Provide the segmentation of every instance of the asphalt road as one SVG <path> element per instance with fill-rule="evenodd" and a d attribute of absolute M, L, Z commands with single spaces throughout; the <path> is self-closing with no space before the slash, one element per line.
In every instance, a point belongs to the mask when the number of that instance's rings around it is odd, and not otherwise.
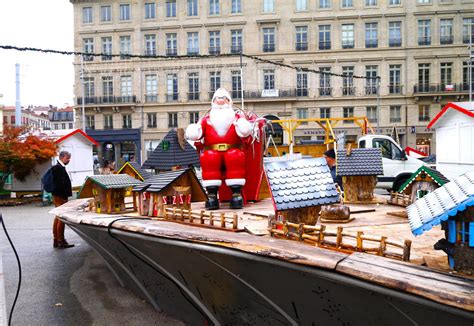
<path fill-rule="evenodd" d="M 77 235 L 66 227 L 66 240 L 77 245 L 72 248 L 61 250 L 52 248 L 52 225 L 54 217 L 47 212 L 54 206 L 44 207 L 39 203 L 14 207 L 0 207 L 7 229 L 20 257 L 23 275 L 22 284 L 11 325 L 184 325 L 183 323 L 155 310 L 152 306 L 128 290 L 121 287 L 102 259 Z M 7 315 L 10 311 L 16 290 L 18 278 L 17 265 L 14 254 L 2 230 L 1 231 L 1 247 L 3 258 L 3 269 L 5 277 L 5 288 Z"/>

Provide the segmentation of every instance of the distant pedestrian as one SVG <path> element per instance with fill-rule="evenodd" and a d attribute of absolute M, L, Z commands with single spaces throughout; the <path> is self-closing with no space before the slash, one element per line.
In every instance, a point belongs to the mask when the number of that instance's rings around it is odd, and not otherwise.
<path fill-rule="evenodd" d="M 328 166 L 330 170 L 331 175 L 335 184 L 337 184 L 341 190 L 342 191 L 343 190 L 342 183 L 342 179 L 336 175 L 336 157 L 334 149 L 330 149 L 325 152 L 324 152 L 323 156 L 326 160 Z"/>
<path fill-rule="evenodd" d="M 71 181 L 65 167 L 69 164 L 72 155 L 66 151 L 61 151 L 59 154 L 59 159 L 57 163 L 53 168 L 53 177 L 55 188 L 52 192 L 54 205 L 57 207 L 62 205 L 68 201 L 68 197 L 72 196 L 72 188 Z M 53 247 L 55 248 L 62 249 L 74 247 L 74 244 L 70 244 L 65 240 L 64 236 L 65 224 L 56 215 L 53 226 L 53 240 L 54 238 Z"/>

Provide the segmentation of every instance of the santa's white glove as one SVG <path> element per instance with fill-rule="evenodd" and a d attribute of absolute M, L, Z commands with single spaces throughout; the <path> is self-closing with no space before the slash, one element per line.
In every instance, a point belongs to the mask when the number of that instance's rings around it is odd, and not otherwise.
<path fill-rule="evenodd" d="M 186 129 L 185 133 L 185 137 L 189 140 L 195 141 L 199 140 L 202 136 L 202 128 L 200 124 L 190 124 Z"/>
<path fill-rule="evenodd" d="M 239 118 L 234 124 L 236 128 L 237 135 L 240 137 L 246 137 L 250 135 L 252 131 L 253 126 L 252 125 L 247 119 L 243 118 Z"/>

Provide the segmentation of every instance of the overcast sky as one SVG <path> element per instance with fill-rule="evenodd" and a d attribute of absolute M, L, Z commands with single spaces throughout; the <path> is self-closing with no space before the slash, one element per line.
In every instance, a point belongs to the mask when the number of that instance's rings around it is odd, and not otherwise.
<path fill-rule="evenodd" d="M 0 104 L 7 106 L 15 106 L 15 64 L 20 63 L 20 97 L 22 106 L 35 105 L 47 105 L 51 104 L 62 108 L 66 103 L 73 104 L 73 84 L 74 72 L 72 63 L 74 57 L 54 54 L 45 54 L 34 52 L 22 52 L 0 49 L 0 95 Z M 0 45 L 11 45 L 21 47 L 30 47 L 69 51 L 73 51 L 73 5 L 67 0 L 30 0 L 14 1 L 0 0 Z"/>

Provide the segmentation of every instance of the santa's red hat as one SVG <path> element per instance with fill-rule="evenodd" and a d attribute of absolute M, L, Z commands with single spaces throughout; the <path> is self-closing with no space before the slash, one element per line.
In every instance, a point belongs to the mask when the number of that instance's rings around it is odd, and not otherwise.
<path fill-rule="evenodd" d="M 214 102 L 215 99 L 220 97 L 224 97 L 228 99 L 230 104 L 232 105 L 233 102 L 231 97 L 229 93 L 226 89 L 222 88 L 220 88 L 216 90 L 212 98 L 212 102 Z"/>

